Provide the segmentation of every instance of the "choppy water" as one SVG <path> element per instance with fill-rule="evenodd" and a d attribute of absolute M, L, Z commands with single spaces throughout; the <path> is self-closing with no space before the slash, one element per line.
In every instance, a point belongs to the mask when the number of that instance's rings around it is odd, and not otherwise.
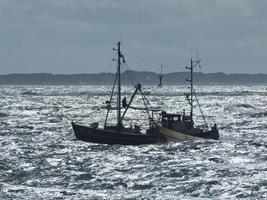
<path fill-rule="evenodd" d="M 198 89 L 200 102 L 209 122 L 216 121 L 220 130 L 221 137 L 220 141 L 199 141 L 175 143 L 160 145 L 136 146 L 112 146 L 86 143 L 76 140 L 70 125 L 70 120 L 80 120 L 85 123 L 104 120 L 105 110 L 101 109 L 110 91 L 110 87 L 100 86 L 0 86 L 0 199 L 195 199 L 235 199 L 239 198 L 256 199 L 267 199 L 267 85 L 263 86 L 203 86 Z M 146 86 L 146 91 L 150 92 L 149 99 L 152 105 L 170 111 L 178 111 L 187 106 L 183 95 L 185 91 L 184 87 L 166 86 L 160 89 Z M 127 123 L 140 122 L 145 128 L 148 124 L 140 119 L 145 117 L 145 113 L 131 112 Z M 201 123 L 200 112 L 196 109 L 196 122 Z M 132 90 L 128 87 L 124 89 L 124 94 L 130 94 Z M 137 104 L 142 103 L 139 97 Z"/>

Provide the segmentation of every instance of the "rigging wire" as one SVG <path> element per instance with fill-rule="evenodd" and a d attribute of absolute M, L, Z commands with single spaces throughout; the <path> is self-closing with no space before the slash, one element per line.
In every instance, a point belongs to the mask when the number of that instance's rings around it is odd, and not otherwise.
<path fill-rule="evenodd" d="M 112 59 L 105 69 L 103 73 L 107 73 L 113 62 L 113 61 Z M 103 76 L 101 76 L 100 79 L 99 78 L 96 84 L 98 87 L 103 78 Z"/>
<path fill-rule="evenodd" d="M 82 121 L 85 117 L 85 113 L 83 109 L 84 108 L 81 108 L 82 116 L 79 120 L 75 120 L 76 123 L 77 121 L 77 123 Z M 67 113 L 65 117 L 65 118 L 70 121 L 73 121 L 68 115 Z M 92 116 L 93 113 L 95 113 L 95 110 L 92 110 L 88 115 Z M 77 110 L 77 108 L 72 108 L 67 110 L 68 112 L 72 110 Z"/>
<path fill-rule="evenodd" d="M 205 124 L 205 127 L 208 128 L 208 127 L 205 116 L 203 113 L 202 108 L 201 110 L 201 106 L 198 100 L 195 90 L 193 88 L 195 98 L 199 108 L 202 118 Z"/>
<path fill-rule="evenodd" d="M 127 55 L 129 55 L 131 57 L 136 59 L 140 61 L 144 61 L 143 62 L 155 65 L 160 66 L 164 65 L 164 67 L 176 69 L 178 68 L 179 69 L 184 69 L 184 67 L 181 67 L 173 65 L 168 65 L 152 61 L 152 60 L 144 58 L 137 56 L 134 55 L 128 52 L 127 51 Z"/>
<path fill-rule="evenodd" d="M 128 71 L 126 71 L 126 73 L 129 79 L 133 86 L 135 86 L 136 82 L 137 84 L 138 82 L 134 74 L 132 74 L 133 78 L 134 80 L 135 78 L 135 83 L 133 82 L 129 73 L 127 72 L 130 71 L 131 70 L 130 65 L 129 67 L 128 63 L 125 62 L 124 65 L 125 63 L 125 67 Z M 159 103 L 160 101 L 155 95 L 154 97 Z"/>
<path fill-rule="evenodd" d="M 151 116 L 150 111 L 152 112 L 149 108 L 150 103 L 146 96 L 145 95 L 141 89 L 140 91 L 141 97 L 145 107 L 145 109 L 147 113 L 149 121 L 149 123 L 154 122 L 155 124 L 155 122 Z M 135 87 L 136 84 L 134 82 L 131 77 L 129 73 L 128 73 L 130 68 L 126 62 L 122 65 L 124 68 L 128 68 L 128 71 L 127 69 L 126 74 L 130 81 L 133 86 Z M 136 78 L 133 74 L 133 76 L 136 81 Z"/>
<path fill-rule="evenodd" d="M 123 67 L 123 68 L 127 69 L 125 71 L 128 78 L 132 85 L 135 86 L 135 83 L 136 85 L 138 81 L 137 80 L 135 76 L 134 75 L 133 73 L 131 78 L 131 75 L 129 73 L 131 70 L 128 64 L 126 62 L 122 65 Z"/>
<path fill-rule="evenodd" d="M 206 118 L 203 113 L 198 100 L 195 89 L 194 90 L 194 94 L 200 110 L 202 117 L 206 127 L 208 127 L 206 120 Z M 213 124 L 217 124 L 216 123 L 213 117 L 211 117 L 211 119 L 213 123 Z M 202 97 L 204 97 L 204 95 L 202 91 L 199 92 Z M 203 73 L 202 70 L 201 66 L 200 65 L 199 72 Z M 195 79 L 199 86 L 200 82 L 199 84 L 199 79 L 197 79 L 199 78 Z M 198 51 L 197 53 L 197 58 L 198 56 Z"/>
<path fill-rule="evenodd" d="M 85 117 L 85 113 L 83 108 L 81 108 L 82 115 L 83 117 L 77 121 L 75 122 L 79 122 L 82 121 Z M 108 73 L 107 72 L 111 66 L 113 61 L 112 59 L 109 64 L 107 66 L 104 71 L 104 73 Z M 102 81 L 103 77 L 102 77 L 99 79 L 98 80 L 96 84 L 96 86 L 99 86 L 101 81 Z M 66 114 L 65 118 L 70 121 L 74 121 L 67 115 Z M 90 95 L 88 94 L 86 98 L 87 103 L 88 102 Z M 72 109 L 68 109 L 68 111 L 75 110 L 78 108 L 70 108 Z M 95 113 L 94 109 L 90 114 L 91 116 L 94 112 Z"/>
<path fill-rule="evenodd" d="M 107 66 L 104 71 L 104 73 L 107 73 L 110 68 L 111 68 L 113 60 L 111 60 L 109 64 Z M 95 86 L 99 86 L 101 81 L 103 80 L 103 76 L 100 76 L 100 77 L 97 81 L 95 85 Z M 87 101 L 88 101 L 90 96 L 88 93 L 87 97 Z"/>
<path fill-rule="evenodd" d="M 150 104 L 150 102 L 149 101 L 143 93 L 142 90 L 140 90 L 141 96 L 144 103 L 145 109 L 147 112 L 148 117 L 149 121 L 149 123 L 153 120 L 149 112 L 148 104 L 149 106 Z"/>
<path fill-rule="evenodd" d="M 126 62 L 122 65 L 129 80 L 132 85 L 134 86 L 138 83 L 137 79 L 133 73 L 131 78 L 131 76 L 129 72 L 132 71 L 127 63 Z"/>
<path fill-rule="evenodd" d="M 115 79 L 113 84 L 111 96 L 110 97 L 109 106 L 107 110 L 106 116 L 104 124 L 104 128 L 106 126 L 107 118 L 108 120 L 108 115 L 110 111 L 111 104 L 113 96 L 116 83 L 118 75 L 117 72 L 115 78 Z"/>

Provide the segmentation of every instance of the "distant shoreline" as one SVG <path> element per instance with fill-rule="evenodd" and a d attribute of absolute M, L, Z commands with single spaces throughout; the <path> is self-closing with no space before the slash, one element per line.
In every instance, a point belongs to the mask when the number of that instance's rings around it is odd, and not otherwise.
<path fill-rule="evenodd" d="M 85 74 L 61 74 L 39 73 L 31 73 L 27 74 L 19 73 L 14 74 L 8 74 L 0 75 L 0 84 L 3 85 L 109 85 L 113 83 L 115 75 L 114 73 Z M 267 74 L 236 74 L 214 73 L 206 73 L 198 72 L 194 74 L 194 79 L 197 84 L 256 84 L 267 83 Z M 128 85 L 137 83 L 139 82 L 143 84 L 150 85 L 157 85 L 159 82 L 159 78 L 157 73 L 151 72 L 127 71 L 122 73 L 122 84 Z M 163 74 L 163 85 L 186 84 L 188 83 L 184 80 L 189 77 L 189 72 L 176 72 L 172 73 Z"/>

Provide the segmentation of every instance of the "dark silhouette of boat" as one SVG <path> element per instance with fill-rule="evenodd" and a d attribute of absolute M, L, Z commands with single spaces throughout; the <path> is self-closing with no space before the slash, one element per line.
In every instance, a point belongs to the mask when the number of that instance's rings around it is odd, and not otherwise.
<path fill-rule="evenodd" d="M 195 66 L 199 65 L 201 59 L 197 59 L 195 62 L 191 57 L 191 63 L 190 67 L 186 67 L 186 69 L 189 69 L 191 78 L 185 80 L 190 82 L 190 93 L 186 94 L 186 98 L 190 106 L 191 110 L 189 115 L 186 114 L 184 109 L 182 114 L 178 113 L 178 114 L 167 113 L 162 110 L 161 117 L 161 125 L 159 131 L 162 135 L 166 136 L 169 140 L 174 141 L 190 140 L 201 139 L 212 139 L 219 140 L 219 132 L 216 123 L 214 123 L 213 127 L 209 129 L 202 111 L 197 98 L 195 91 L 193 87 L 193 70 Z M 193 100 L 194 102 L 193 96 L 195 96 L 196 101 L 200 109 L 203 120 L 205 124 L 205 128 L 197 128 L 194 126 L 193 115 Z"/>
<path fill-rule="evenodd" d="M 159 75 L 159 82 L 158 86 L 159 88 L 163 86 L 162 85 L 163 73 L 162 75 L 163 66 L 161 64 L 161 71 Z"/>
<path fill-rule="evenodd" d="M 76 124 L 77 123 L 72 122 L 72 126 L 75 133 L 77 139 L 87 142 L 106 144 L 110 144 L 131 145 L 135 145 L 152 144 L 164 142 L 166 140 L 164 137 L 160 136 L 156 133 L 156 129 L 150 133 L 144 134 L 138 131 L 136 132 L 131 132 L 133 131 L 125 128 L 125 129 L 118 130 L 117 127 L 114 127 L 114 130 L 95 128 L 85 126 Z"/>
<path fill-rule="evenodd" d="M 121 62 L 125 63 L 125 59 L 121 52 L 120 47 L 120 42 L 118 42 L 116 52 L 117 50 L 117 71 L 114 82 L 111 96 L 109 101 L 106 101 L 107 114 L 106 115 L 104 126 L 103 128 L 99 128 L 97 123 L 93 123 L 89 126 L 78 124 L 74 122 L 71 123 L 77 139 L 87 142 L 106 144 L 132 145 L 137 145 L 152 144 L 166 142 L 166 138 L 158 132 L 158 126 L 150 115 L 146 104 L 147 100 L 142 91 L 141 84 L 137 84 L 135 87 L 135 90 L 128 104 L 125 97 L 121 102 Z M 141 132 L 140 126 L 135 125 L 134 127 L 124 127 L 123 122 L 124 117 L 126 113 L 129 108 L 138 109 L 143 109 L 147 111 L 148 115 L 149 125 L 149 129 L 144 133 Z M 142 95 L 142 99 L 145 105 L 145 108 L 135 108 L 131 106 L 131 104 L 135 96 L 138 92 Z M 108 115 L 111 110 L 117 110 L 117 123 L 112 126 L 107 125 Z M 117 99 L 116 106 L 112 107 L 114 91 L 116 84 L 118 89 L 117 92 Z M 123 115 L 121 112 L 123 107 L 124 109 Z"/>

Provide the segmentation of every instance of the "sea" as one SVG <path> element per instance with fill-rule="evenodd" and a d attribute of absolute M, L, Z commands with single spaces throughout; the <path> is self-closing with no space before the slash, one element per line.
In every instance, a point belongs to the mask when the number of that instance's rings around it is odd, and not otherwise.
<path fill-rule="evenodd" d="M 96 144 L 83 142 L 76 139 L 71 126 L 71 120 L 87 125 L 93 122 L 98 122 L 102 127 L 106 114 L 105 106 L 110 97 L 111 91 L 111 86 L 67 85 L 63 86 L 43 85 L 0 85 L 0 199 L 6 200 L 23 199 L 72 199 L 163 199 L 267 199 L 267 85 L 252 84 L 220 85 L 197 85 L 195 89 L 201 109 L 201 112 L 195 100 L 194 117 L 196 126 L 204 126 L 203 114 L 208 125 L 217 124 L 220 134 L 220 140 L 200 140 L 138 146 L 129 146 Z M 142 89 L 147 99 L 149 109 L 156 108 L 172 113 L 182 112 L 190 110 L 184 94 L 189 91 L 185 85 L 160 87 L 144 85 Z M 124 121 L 125 127 L 137 124 L 144 130 L 148 127 L 147 112 L 139 110 L 129 110 Z M 122 86 L 122 95 L 129 100 L 134 90 L 133 86 Z M 132 103 L 139 107 L 143 106 L 143 98 L 138 94 Z M 115 123 L 115 113 L 110 112 L 108 124 Z M 159 113 L 153 113 L 154 120 L 160 120 Z M 116 102 L 116 97 L 111 100 Z"/>

